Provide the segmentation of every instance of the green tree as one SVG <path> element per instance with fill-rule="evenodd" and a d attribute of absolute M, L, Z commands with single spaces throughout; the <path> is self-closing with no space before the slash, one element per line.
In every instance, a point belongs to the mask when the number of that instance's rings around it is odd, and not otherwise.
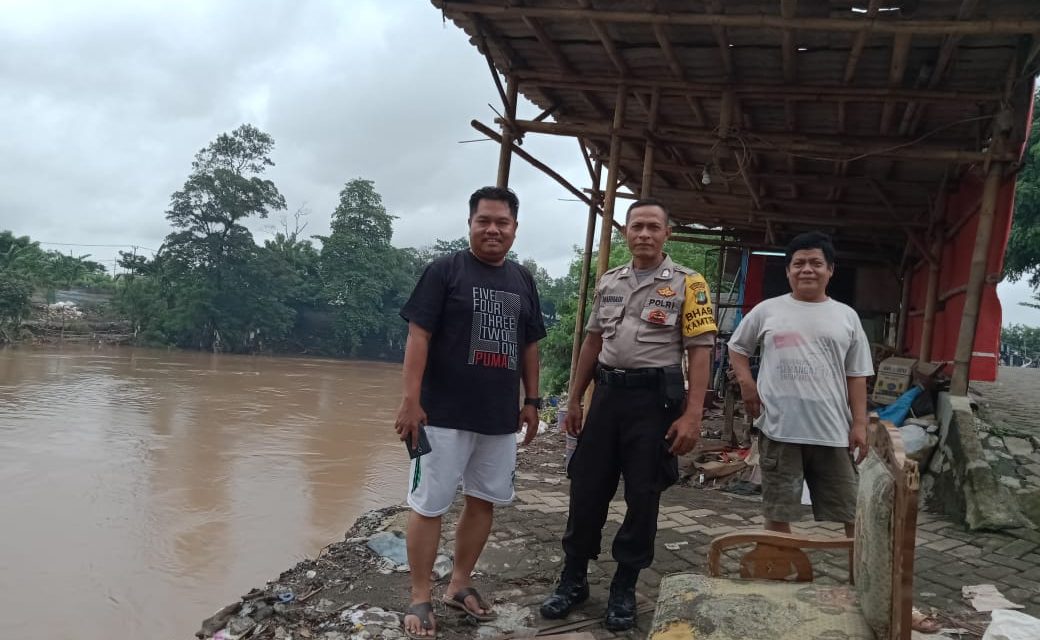
<path fill-rule="evenodd" d="M 182 189 L 173 194 L 167 216 L 175 231 L 168 236 L 157 260 L 159 293 L 166 307 L 158 324 L 163 334 L 178 344 L 206 349 L 243 351 L 261 348 L 265 341 L 279 340 L 292 328 L 293 310 L 284 302 L 294 281 L 291 272 L 269 249 L 258 247 L 242 221 L 252 217 L 266 218 L 271 212 L 285 209 L 285 200 L 273 182 L 263 177 L 263 173 L 274 164 L 270 157 L 275 142 L 272 137 L 247 123 L 219 137 L 196 154 L 190 174 Z"/>
<path fill-rule="evenodd" d="M 1004 268 L 1005 277 L 1014 282 L 1026 276 L 1030 285 L 1034 288 L 1040 287 L 1040 121 L 1034 114 L 1034 121 L 1025 148 L 1022 165 L 1017 176 L 1013 223 L 1005 255 Z M 1037 97 L 1034 97 L 1034 111 L 1040 104 Z"/>
<path fill-rule="evenodd" d="M 334 312 L 337 338 L 345 355 L 384 357 L 402 352 L 405 328 L 397 316 L 404 295 L 410 291 L 409 282 L 414 282 L 414 266 L 409 253 L 391 246 L 394 216 L 387 212 L 372 181 L 358 178 L 347 182 L 340 194 L 340 202 L 332 216 L 330 236 L 321 236 L 320 270 L 325 300 Z"/>

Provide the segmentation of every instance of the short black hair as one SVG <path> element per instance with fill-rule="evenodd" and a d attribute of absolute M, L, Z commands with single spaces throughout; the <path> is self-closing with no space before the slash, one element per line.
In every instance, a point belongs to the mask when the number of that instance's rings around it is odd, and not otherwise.
<path fill-rule="evenodd" d="M 826 263 L 830 266 L 835 265 L 835 250 L 830 236 L 820 231 L 811 231 L 797 235 L 791 240 L 787 246 L 785 252 L 785 267 L 789 267 L 792 261 L 794 253 L 800 250 L 820 249 L 825 257 Z"/>
<path fill-rule="evenodd" d="M 660 208 L 665 214 L 666 223 L 670 221 L 670 214 L 666 206 L 659 200 L 652 198 L 641 198 L 633 202 L 628 208 L 626 212 L 626 223 L 631 213 L 636 208 L 648 206 L 655 206 Z"/>
<path fill-rule="evenodd" d="M 517 196 L 511 189 L 492 186 L 486 186 L 475 191 L 469 198 L 469 218 L 472 218 L 476 211 L 480 200 L 490 200 L 504 202 L 508 204 L 511 213 L 515 220 L 518 215 L 519 201 Z"/>

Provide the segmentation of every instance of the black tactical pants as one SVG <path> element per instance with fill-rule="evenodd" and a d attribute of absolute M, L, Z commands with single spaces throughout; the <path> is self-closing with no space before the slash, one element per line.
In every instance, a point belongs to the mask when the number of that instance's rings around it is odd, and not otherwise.
<path fill-rule="evenodd" d="M 581 560 L 596 559 L 600 551 L 602 529 L 606 521 L 609 505 L 617 489 L 620 476 L 624 478 L 624 496 L 627 507 L 625 519 L 613 542 L 612 553 L 617 563 L 640 569 L 650 566 L 653 557 L 661 492 L 676 481 L 678 476 L 677 459 L 668 452 L 671 444 L 664 438 L 671 424 L 682 412 L 681 406 L 666 407 L 660 386 L 634 388 L 606 385 L 599 381 L 595 388 L 586 422 L 568 468 L 571 481 L 568 523 L 563 539 L 563 548 L 568 557 Z"/>

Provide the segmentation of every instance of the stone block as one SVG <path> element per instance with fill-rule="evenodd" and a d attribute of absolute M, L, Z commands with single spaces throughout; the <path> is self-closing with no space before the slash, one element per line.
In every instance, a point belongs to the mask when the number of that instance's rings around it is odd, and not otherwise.
<path fill-rule="evenodd" d="M 1033 447 L 1032 443 L 1029 439 L 1009 436 L 1003 437 L 1003 444 L 1011 455 L 1027 457 L 1032 455 L 1033 451 Z"/>

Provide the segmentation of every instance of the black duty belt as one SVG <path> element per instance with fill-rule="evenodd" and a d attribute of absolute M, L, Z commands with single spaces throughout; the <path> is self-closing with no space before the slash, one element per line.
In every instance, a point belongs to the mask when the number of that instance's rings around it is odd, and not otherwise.
<path fill-rule="evenodd" d="M 599 383 L 611 387 L 634 388 L 653 388 L 658 386 L 664 373 L 663 368 L 618 369 L 598 365 L 596 371 L 596 378 Z"/>

